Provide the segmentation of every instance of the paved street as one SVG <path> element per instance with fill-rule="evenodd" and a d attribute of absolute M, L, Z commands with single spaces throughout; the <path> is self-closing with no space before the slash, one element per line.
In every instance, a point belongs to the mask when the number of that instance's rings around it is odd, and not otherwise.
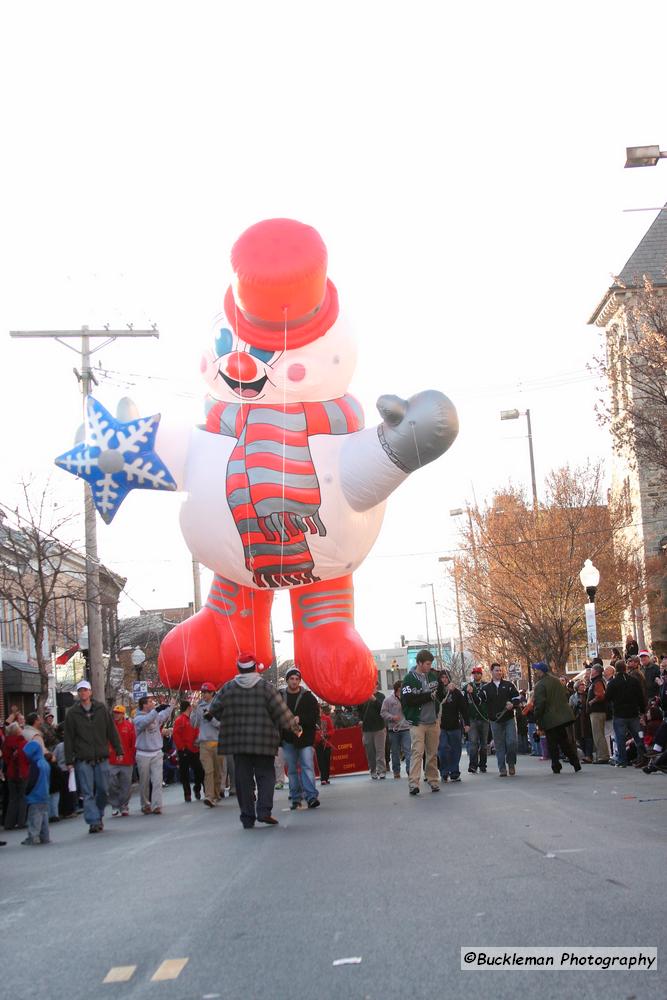
<path fill-rule="evenodd" d="M 1 850 L 0 919 L 4 995 L 15 1000 L 38 993 L 52 1000 L 171 998 L 382 1000 L 410 997 L 514 997 L 520 989 L 541 1000 L 559 997 L 665 999 L 664 967 L 657 972 L 460 971 L 460 948 L 487 945 L 662 945 L 664 920 L 667 777 L 589 766 L 575 776 L 567 764 L 559 777 L 552 776 L 547 763 L 521 756 L 517 778 L 498 779 L 493 758 L 487 776 L 464 776 L 463 782 L 409 799 L 406 780 L 373 782 L 366 777 L 339 778 L 322 790 L 320 810 L 289 813 L 286 791 L 276 793 L 275 813 L 282 826 L 242 831 L 234 800 L 210 811 L 198 803 L 183 804 L 179 786 L 167 789 L 165 815 L 107 820 L 104 834 L 90 837 L 81 819 L 52 826 L 52 847 L 19 847 L 24 832 L 5 833 L 9 845 Z M 333 966 L 335 959 L 361 957 L 361 964 Z M 130 978 L 102 985 L 107 976 Z"/>

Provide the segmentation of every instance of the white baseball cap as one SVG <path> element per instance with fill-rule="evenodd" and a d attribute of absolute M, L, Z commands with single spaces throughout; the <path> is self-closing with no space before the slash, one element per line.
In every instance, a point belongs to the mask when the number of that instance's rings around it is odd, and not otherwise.
<path fill-rule="evenodd" d="M 91 685 L 87 680 L 82 680 L 76 684 L 76 690 L 78 691 L 84 689 L 92 690 Z"/>

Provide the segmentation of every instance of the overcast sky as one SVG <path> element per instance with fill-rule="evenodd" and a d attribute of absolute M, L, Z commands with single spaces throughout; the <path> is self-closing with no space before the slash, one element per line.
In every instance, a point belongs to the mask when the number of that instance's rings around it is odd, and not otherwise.
<path fill-rule="evenodd" d="M 117 343 L 95 355 L 103 366 L 96 395 L 110 408 L 129 391 L 141 410 L 192 423 L 202 419 L 198 361 L 226 288 L 228 251 L 243 228 L 264 217 L 288 215 L 318 227 L 329 248 L 329 272 L 358 334 L 359 362 L 351 388 L 375 423 L 375 399 L 386 391 L 406 396 L 429 385 L 447 392 L 458 406 L 462 431 L 450 454 L 411 478 L 390 501 L 382 535 L 357 577 L 357 624 L 371 646 L 390 646 L 403 634 L 424 633 L 421 582 L 436 584 L 443 633 L 453 632 L 452 600 L 437 559 L 457 546 L 456 524 L 448 509 L 483 500 L 509 480 L 530 487 L 525 422 L 499 423 L 500 408 L 531 409 L 538 481 L 555 465 L 608 456 L 608 440 L 595 423 L 596 384 L 585 369 L 598 347 L 597 332 L 585 322 L 655 216 L 667 198 L 667 167 L 624 171 L 625 145 L 666 143 L 664 69 L 665 6 L 660 2 L 511 3 L 206 3 L 58 3 L 5 4 L 0 22 L 3 145 L 0 326 L 3 446 L 0 495 L 11 502 L 20 474 L 49 472 L 54 457 L 69 447 L 82 413 L 71 353 L 57 343 L 9 341 L 8 330 L 158 323 L 160 341 Z M 99 552 L 109 566 L 129 579 L 122 610 L 186 604 L 191 597 L 190 563 L 178 529 L 179 497 L 133 493 L 109 528 L 99 522 Z M 274 628 L 286 655 L 291 647 L 285 597 L 279 599 Z M 76 495 L 75 480 L 54 469 L 53 478 L 64 499 Z"/>

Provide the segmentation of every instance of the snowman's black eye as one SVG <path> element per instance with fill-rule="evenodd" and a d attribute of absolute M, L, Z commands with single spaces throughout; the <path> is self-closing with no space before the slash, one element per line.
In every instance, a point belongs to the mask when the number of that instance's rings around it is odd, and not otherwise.
<path fill-rule="evenodd" d="M 218 333 L 215 339 L 215 349 L 216 357 L 220 357 L 227 354 L 231 353 L 233 345 L 233 336 L 231 330 L 225 328 L 221 328 Z"/>
<path fill-rule="evenodd" d="M 265 350 L 252 346 L 249 349 L 250 355 L 258 359 L 267 364 L 273 356 L 274 352 Z"/>

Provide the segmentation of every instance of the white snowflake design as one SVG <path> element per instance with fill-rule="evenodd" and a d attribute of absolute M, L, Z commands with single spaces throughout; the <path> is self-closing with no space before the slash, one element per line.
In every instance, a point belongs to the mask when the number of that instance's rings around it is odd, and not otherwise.
<path fill-rule="evenodd" d="M 55 460 L 58 466 L 86 480 L 90 485 L 95 506 L 106 523 L 110 523 L 128 493 L 134 488 L 176 490 L 176 484 L 168 469 L 153 449 L 161 415 L 157 414 L 122 422 L 113 417 L 96 399 L 89 395 L 86 405 L 86 440 Z"/>

